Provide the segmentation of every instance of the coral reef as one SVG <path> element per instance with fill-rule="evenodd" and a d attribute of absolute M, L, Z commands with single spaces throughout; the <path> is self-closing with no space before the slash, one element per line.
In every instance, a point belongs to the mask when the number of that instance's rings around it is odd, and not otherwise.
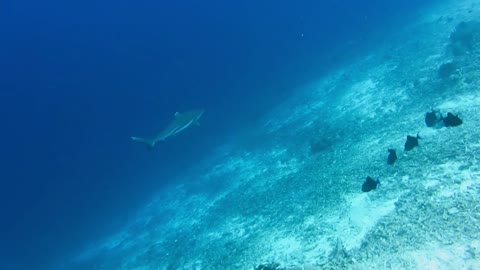
<path fill-rule="evenodd" d="M 480 40 L 480 22 L 475 21 L 471 21 L 465 22 L 463 21 L 458 24 L 455 29 L 450 36 L 450 49 L 454 56 L 459 56 L 467 54 L 473 51 L 477 47 Z"/>
<path fill-rule="evenodd" d="M 453 62 L 449 62 L 441 64 L 438 70 L 438 74 L 439 78 L 443 79 L 443 80 L 451 78 L 454 74 L 458 73 L 458 69 L 457 65 Z"/>

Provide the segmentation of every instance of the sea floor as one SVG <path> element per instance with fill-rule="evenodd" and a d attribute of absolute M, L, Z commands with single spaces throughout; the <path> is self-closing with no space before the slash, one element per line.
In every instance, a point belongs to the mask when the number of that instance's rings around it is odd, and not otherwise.
<path fill-rule="evenodd" d="M 108 270 L 221 269 L 480 269 L 480 29 L 474 21 L 480 21 L 480 0 L 451 0 L 431 7 L 402 29 L 396 29 L 380 44 L 371 44 L 371 51 L 347 65 L 314 82 L 304 86 L 293 96 L 259 121 L 258 126 L 238 139 L 218 148 L 216 154 L 179 180 L 182 184 L 160 193 L 140 212 L 136 221 L 121 231 L 75 257 L 69 264 L 72 269 Z M 433 108 L 445 115 L 450 111 L 464 120 L 461 126 L 427 128 L 424 122 L 425 113 Z M 380 180 L 378 188 L 366 194 L 360 190 L 367 175 Z M 403 151 L 406 135 L 420 135 L 419 146 L 410 151 Z M 386 163 L 389 147 L 397 150 L 398 159 L 393 166 Z M 455 29 L 464 31 L 458 41 L 450 37 Z M 441 65 L 453 62 L 454 69 L 439 71 Z"/>

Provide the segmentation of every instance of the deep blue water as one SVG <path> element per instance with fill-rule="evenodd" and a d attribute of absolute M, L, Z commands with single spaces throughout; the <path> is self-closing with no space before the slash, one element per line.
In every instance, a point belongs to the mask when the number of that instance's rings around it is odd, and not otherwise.
<path fill-rule="evenodd" d="M 320 76 L 359 52 L 370 48 L 418 7 L 411 1 L 397 0 L 353 1 L 203 1 L 197 0 L 175 1 L 117 1 L 3 0 L 0 4 L 0 114 L 1 126 L 0 263 L 0 269 L 44 269 L 52 262 L 77 250 L 94 239 L 107 235 L 129 222 L 137 209 L 187 168 L 209 155 L 212 149 L 230 137 L 251 126 L 258 117 L 289 95 L 293 88 Z M 206 108 L 201 128 L 191 129 L 150 151 L 130 141 L 129 136 L 153 134 L 171 119 L 175 112 L 193 108 Z"/>

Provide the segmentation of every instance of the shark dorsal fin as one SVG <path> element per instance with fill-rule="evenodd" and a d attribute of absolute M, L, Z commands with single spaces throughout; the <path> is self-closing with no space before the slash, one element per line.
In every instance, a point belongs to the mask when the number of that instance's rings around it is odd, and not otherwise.
<path fill-rule="evenodd" d="M 179 112 L 175 112 L 174 116 L 176 117 L 177 116 L 181 114 Z"/>

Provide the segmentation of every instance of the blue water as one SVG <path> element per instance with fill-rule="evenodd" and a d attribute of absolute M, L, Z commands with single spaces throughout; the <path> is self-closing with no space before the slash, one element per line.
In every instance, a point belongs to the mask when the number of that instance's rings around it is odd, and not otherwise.
<path fill-rule="evenodd" d="M 419 6 L 411 1 L 396 0 L 384 1 L 302 1 L 298 3 L 290 1 L 144 1 L 59 1 L 5 0 L 0 3 L 0 114 L 1 126 L 0 263 L 0 269 L 47 269 L 50 264 L 79 250 L 90 242 L 120 228 L 131 220 L 138 208 L 185 170 L 209 155 L 213 147 L 247 129 L 262 115 L 291 94 L 295 87 L 324 73 L 381 40 L 382 33 L 394 31 L 397 23 L 407 19 Z M 153 134 L 168 122 L 176 111 L 185 111 L 194 108 L 206 108 L 200 129 L 189 130 L 150 151 L 130 141 L 130 136 Z"/>

